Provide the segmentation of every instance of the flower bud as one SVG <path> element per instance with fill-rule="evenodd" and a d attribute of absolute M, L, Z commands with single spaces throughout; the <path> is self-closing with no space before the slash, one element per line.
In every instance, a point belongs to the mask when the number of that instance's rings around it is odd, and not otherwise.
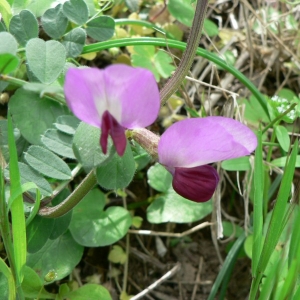
<path fill-rule="evenodd" d="M 158 147 L 158 143 L 160 139 L 160 137 L 152 132 L 144 128 L 138 128 L 140 129 L 135 129 L 130 131 L 130 137 L 133 139 L 143 148 L 155 159 L 158 159 L 158 153 L 157 149 Z"/>

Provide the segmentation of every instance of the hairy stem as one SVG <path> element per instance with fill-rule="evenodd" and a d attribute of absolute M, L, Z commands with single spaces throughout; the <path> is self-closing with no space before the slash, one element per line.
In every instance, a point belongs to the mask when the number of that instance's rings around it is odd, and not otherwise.
<path fill-rule="evenodd" d="M 71 195 L 58 205 L 54 207 L 45 207 L 40 209 L 39 211 L 39 215 L 48 218 L 56 218 L 61 216 L 67 213 L 77 205 L 91 189 L 95 186 L 97 182 L 96 177 L 94 173 L 94 170 L 92 170 L 77 187 L 72 193 Z"/>
<path fill-rule="evenodd" d="M 183 55 L 180 63 L 174 74 L 166 84 L 161 90 L 160 93 L 161 101 L 161 105 L 164 105 L 166 102 L 178 88 L 188 73 L 190 69 L 194 59 L 200 40 L 202 33 L 202 29 L 207 7 L 208 0 L 198 0 L 196 7 L 195 15 L 193 21 L 190 33 L 187 42 L 187 47 Z"/>

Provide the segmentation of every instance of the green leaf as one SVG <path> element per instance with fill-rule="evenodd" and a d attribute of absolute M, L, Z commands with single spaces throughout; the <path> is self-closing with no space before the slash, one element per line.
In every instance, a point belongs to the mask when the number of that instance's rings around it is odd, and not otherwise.
<path fill-rule="evenodd" d="M 199 118 L 200 116 L 198 112 L 197 111 L 197 110 L 190 108 L 185 105 L 184 107 L 187 112 L 189 113 L 192 118 Z"/>
<path fill-rule="evenodd" d="M 161 77 L 166 78 L 170 77 L 175 68 L 172 64 L 173 63 L 172 59 L 169 54 L 163 51 L 164 50 L 160 50 L 155 54 L 154 59 L 154 64 Z"/>
<path fill-rule="evenodd" d="M 262 249 L 263 242 L 262 238 L 263 222 L 263 205 L 264 198 L 263 200 L 264 192 L 264 174 L 262 152 L 262 134 L 260 129 L 257 134 L 258 140 L 258 145 L 255 152 L 254 172 L 254 176 L 253 180 L 254 184 L 254 198 L 253 227 L 253 239 L 252 262 L 252 275 L 255 276 L 257 270 L 260 257 Z"/>
<path fill-rule="evenodd" d="M 116 152 L 110 161 L 107 164 L 97 167 L 96 171 L 97 181 L 103 188 L 108 189 L 113 189 L 115 190 L 119 188 L 124 188 L 128 186 L 132 179 L 135 173 L 135 163 L 131 149 L 129 144 L 127 141 L 127 146 L 124 154 L 121 158 Z"/>
<path fill-rule="evenodd" d="M 274 207 L 271 218 L 266 237 L 259 259 L 255 272 L 253 272 L 254 278 L 250 293 L 250 299 L 254 299 L 257 293 L 261 279 L 264 273 L 270 259 L 271 255 L 275 248 L 277 243 L 289 217 L 289 210 L 286 210 L 287 201 L 290 195 L 291 187 L 294 175 L 296 159 L 298 148 L 298 141 L 296 138 L 294 146 L 286 166 L 278 193 L 277 200 Z M 255 249 L 253 246 L 253 250 Z"/>
<path fill-rule="evenodd" d="M 214 300 L 218 290 L 221 283 L 225 284 L 225 290 L 226 288 L 226 281 L 228 284 L 228 279 L 226 278 L 230 278 L 231 272 L 234 267 L 235 264 L 238 257 L 239 252 L 242 247 L 245 240 L 245 234 L 242 234 L 234 243 L 227 256 L 223 264 L 221 269 L 218 273 L 218 275 L 211 289 L 209 296 L 206 300 Z"/>
<path fill-rule="evenodd" d="M 271 164 L 278 167 L 284 167 L 286 164 L 287 156 L 283 156 L 283 157 L 278 158 L 271 161 Z M 296 158 L 296 168 L 299 168 L 300 166 L 300 155 L 297 155 Z"/>
<path fill-rule="evenodd" d="M 175 17 L 178 21 L 185 25 L 189 27 L 191 27 L 193 19 L 194 19 L 194 10 L 191 4 L 191 0 L 172 0 L 168 1 L 168 9 L 171 15 Z"/>
<path fill-rule="evenodd" d="M 8 139 L 7 120 L 0 120 L 0 147 L 3 156 L 6 161 L 9 161 L 9 154 Z M 21 135 L 19 129 L 15 128 L 14 129 L 14 135 L 17 146 L 18 156 L 19 157 L 23 154 L 24 150 L 28 147 L 27 142 Z"/>
<path fill-rule="evenodd" d="M 230 171 L 246 171 L 250 169 L 251 167 L 248 156 L 244 156 L 244 157 L 237 158 L 224 161 L 221 163 L 221 167 L 225 170 Z"/>
<path fill-rule="evenodd" d="M 62 115 L 64 116 L 59 116 L 54 124 L 54 125 L 58 130 L 62 132 L 70 135 L 74 135 L 80 123 L 80 119 L 79 121 L 76 117 L 68 115 Z"/>
<path fill-rule="evenodd" d="M 134 46 L 134 54 L 131 55 L 132 65 L 136 67 L 140 67 L 145 68 L 149 70 L 153 73 L 155 77 L 157 82 L 159 81 L 160 77 L 158 72 L 153 62 L 155 53 L 155 47 L 150 45 L 146 45 L 148 46 Z"/>
<path fill-rule="evenodd" d="M 75 23 L 75 24 L 82 25 L 88 20 L 89 13 L 88 8 L 84 0 L 71 0 L 66 2 L 63 5 L 63 12 L 66 17 L 71 21 Z"/>
<path fill-rule="evenodd" d="M 13 35 L 7 32 L 0 32 L 0 41 L 1 39 L 0 48 L 0 54 L 5 53 L 9 53 L 15 55 L 16 55 L 18 46 L 17 42 Z"/>
<path fill-rule="evenodd" d="M 49 84 L 55 81 L 58 77 L 64 68 L 65 64 L 66 56 L 66 51 L 63 45 L 57 41 L 51 40 L 46 42 L 39 38 L 35 38 L 30 40 L 26 45 L 26 55 L 28 64 L 30 69 L 37 78 L 39 80 L 43 83 Z"/>
<path fill-rule="evenodd" d="M 284 88 L 282 89 L 278 92 L 278 96 L 281 98 L 283 98 L 289 101 L 290 102 L 296 97 L 298 96 L 291 90 L 286 88 Z"/>
<path fill-rule="evenodd" d="M 131 217 L 128 211 L 121 207 L 110 207 L 105 211 L 103 210 L 105 205 L 105 195 L 96 188 L 88 193 L 78 205 L 74 207 L 70 227 L 70 231 L 78 244 L 88 247 L 100 247 L 110 245 L 124 237 L 131 225 Z"/>
<path fill-rule="evenodd" d="M 13 300 L 15 299 L 12 295 L 9 299 L 9 293 L 10 291 L 8 287 L 8 283 L 7 279 L 2 272 L 3 272 L 1 269 L 0 276 L 0 292 L 2 296 L 5 300 Z M 15 285 L 14 281 L 13 284 L 14 285 Z M 14 295 L 16 293 L 12 294 Z M 14 292 L 13 290 L 11 291 Z"/>
<path fill-rule="evenodd" d="M 108 144 L 108 153 L 104 155 L 100 146 L 100 129 L 82 122 L 78 127 L 74 136 L 73 143 L 73 150 L 76 158 L 83 166 L 86 172 L 88 172 L 95 167 L 100 166 L 100 165 L 108 162 L 111 158 L 115 152 L 115 148 L 112 145 L 111 139 L 109 139 Z"/>
<path fill-rule="evenodd" d="M 204 19 L 203 27 L 203 31 L 210 37 L 212 37 L 217 36 L 219 32 L 218 27 L 215 23 L 208 19 Z"/>
<path fill-rule="evenodd" d="M 12 7 L 14 12 L 14 13 L 18 13 L 25 9 L 25 8 L 29 10 L 37 17 L 38 17 L 42 16 L 45 11 L 50 8 L 53 3 L 58 2 L 55 0 L 11 0 L 13 3 Z"/>
<path fill-rule="evenodd" d="M 132 65 L 145 68 L 149 70 L 155 75 L 156 81 L 160 81 L 160 77 L 167 78 L 171 75 L 172 71 L 175 69 L 173 65 L 171 65 L 172 61 L 171 57 L 166 53 L 160 50 L 155 54 L 155 46 L 134 46 L 134 53 L 132 56 Z"/>
<path fill-rule="evenodd" d="M 244 246 L 244 250 L 247 256 L 251 259 L 252 257 L 253 241 L 253 235 L 248 235 L 245 241 Z"/>
<path fill-rule="evenodd" d="M 231 222 L 225 221 L 222 222 L 223 229 L 223 233 L 225 237 L 233 237 L 237 238 L 243 234 L 244 232 L 243 228 Z"/>
<path fill-rule="evenodd" d="M 275 128 L 276 136 L 279 143 L 282 149 L 286 152 L 290 151 L 289 150 L 290 144 L 290 140 L 289 136 L 288 131 L 285 126 L 277 125 Z"/>
<path fill-rule="evenodd" d="M 6 28 L 3 22 L 0 21 L 0 32 L 6 32 Z M 2 0 L 0 0 L 0 1 L 1 1 Z"/>
<path fill-rule="evenodd" d="M 26 229 L 27 241 L 27 252 L 30 253 L 35 253 L 39 251 L 45 244 L 50 236 L 52 232 L 54 224 L 54 219 L 48 218 L 44 218 L 38 215 L 35 216 L 35 217 L 27 227 Z"/>
<path fill-rule="evenodd" d="M 262 121 L 263 122 L 268 123 L 269 121 L 269 117 L 261 106 L 259 102 L 256 97 L 252 96 L 250 96 L 249 99 L 242 99 L 240 100 L 240 104 L 245 104 L 245 116 L 246 120 L 250 121 L 255 124 L 256 124 Z"/>
<path fill-rule="evenodd" d="M 38 172 L 33 169 L 27 165 L 21 162 L 19 162 L 19 166 L 21 178 L 21 183 L 23 184 L 29 182 L 34 182 L 38 187 L 42 195 L 46 196 L 50 196 L 52 193 L 52 189 L 50 185 L 46 179 Z"/>
<path fill-rule="evenodd" d="M 46 176 L 57 179 L 63 180 L 67 180 L 72 178 L 71 171 L 67 164 L 60 158 L 50 151 L 42 147 L 38 146 L 30 146 L 28 150 L 24 155 L 24 157 L 27 162 L 32 168 Z"/>
<path fill-rule="evenodd" d="M 108 290 L 104 287 L 100 285 L 96 284 L 86 284 L 78 289 L 70 292 L 63 296 L 68 298 L 69 299 L 76 300 L 80 300 L 85 299 L 88 294 L 88 300 L 100 300 L 98 299 L 105 300 L 112 300 Z"/>
<path fill-rule="evenodd" d="M 85 44 L 86 36 L 86 32 L 81 28 L 74 28 L 74 29 L 64 36 L 62 43 L 66 49 L 67 53 L 67 57 L 77 58 L 82 52 L 84 44 Z"/>
<path fill-rule="evenodd" d="M 202 219 L 206 216 L 212 212 L 212 205 L 211 201 L 203 203 L 199 203 L 193 202 L 182 197 L 175 192 L 171 186 L 166 194 L 159 197 L 148 207 L 147 212 L 147 218 L 149 222 L 155 224 L 168 222 L 181 223 L 188 223 L 197 221 Z"/>
<path fill-rule="evenodd" d="M 49 239 L 53 240 L 56 239 L 67 231 L 71 221 L 72 215 L 72 210 L 60 217 L 54 219 L 54 222 L 51 234 L 50 233 Z M 70 194 L 69 190 L 65 189 L 59 193 L 51 202 L 53 206 L 55 206 L 59 204 L 65 200 Z"/>
<path fill-rule="evenodd" d="M 41 279 L 44 280 L 46 275 L 51 271 L 56 275 L 53 279 L 58 280 L 62 279 L 73 271 L 76 265 L 80 262 L 83 252 L 84 248 L 76 243 L 72 237 L 69 231 L 65 233 L 58 238 L 54 240 L 48 240 L 45 244 L 38 252 L 34 253 L 29 253 L 27 256 L 27 265 L 33 269 L 34 269 Z"/>
<path fill-rule="evenodd" d="M 112 249 L 109 253 L 108 260 L 114 263 L 118 263 L 123 264 L 126 262 L 127 258 L 126 252 L 119 246 L 118 245 L 114 245 Z"/>
<path fill-rule="evenodd" d="M 41 138 L 42 143 L 50 150 L 59 155 L 65 157 L 73 159 L 75 159 L 75 155 L 74 155 L 72 147 L 72 143 L 73 137 L 70 135 L 61 132 L 55 129 L 48 129 L 45 133 Z"/>
<path fill-rule="evenodd" d="M 26 229 L 24 211 L 24 207 L 22 194 L 19 194 L 12 203 L 10 208 L 11 216 L 11 231 L 13 235 L 13 253 L 12 253 L 14 261 L 14 276 L 16 281 L 16 285 L 22 284 L 23 276 L 23 268 L 26 263 Z M 9 170 L 11 182 L 10 183 L 10 194 L 12 195 L 16 193 L 21 190 L 20 171 L 19 173 L 17 151 L 14 135 L 12 120 L 10 111 L 8 111 L 8 140 L 10 160 L 9 161 Z"/>
<path fill-rule="evenodd" d="M 7 54 L 0 54 L 0 74 L 8 74 L 13 71 L 18 67 L 19 63 L 19 59 L 15 56 L 9 53 L 5 53 Z"/>
<path fill-rule="evenodd" d="M 43 285 L 43 281 L 42 281 L 34 270 L 27 266 L 25 266 L 24 269 L 24 279 L 22 283 L 22 290 L 24 293 L 25 297 L 31 298 L 50 299 L 54 299 L 55 295 L 55 294 L 50 293 L 45 290 Z"/>
<path fill-rule="evenodd" d="M 158 191 L 163 192 L 167 192 L 171 185 L 173 178 L 171 174 L 170 174 L 161 164 L 157 163 L 155 165 L 149 168 L 147 172 L 148 182 L 151 187 Z"/>
<path fill-rule="evenodd" d="M 140 228 L 142 226 L 143 218 L 138 216 L 134 216 L 132 219 L 132 226 L 134 226 L 136 228 Z"/>
<path fill-rule="evenodd" d="M 27 42 L 31 39 L 39 37 L 38 36 L 38 23 L 36 18 L 32 13 L 31 11 L 27 10 L 23 10 L 17 15 L 13 16 L 10 22 L 9 29 L 10 33 L 14 35 L 20 45 L 25 46 Z"/>
<path fill-rule="evenodd" d="M 12 17 L 12 13 L 10 4 L 5 0 L 0 0 L 0 13 L 2 16 L 4 22 L 7 28 L 9 27 L 9 23 Z"/>
<path fill-rule="evenodd" d="M 87 25 L 86 29 L 87 35 L 98 41 L 105 41 L 109 39 L 113 36 L 115 29 L 115 23 L 114 19 L 108 16 L 101 16 L 91 20 L 91 21 L 86 24 Z"/>
<path fill-rule="evenodd" d="M 49 36 L 53 39 L 58 39 L 65 33 L 68 23 L 68 19 L 63 13 L 61 3 L 54 8 L 51 8 L 46 11 L 41 18 L 42 25 L 44 30 L 47 34 Z"/>
<path fill-rule="evenodd" d="M 15 40 L 14 36 L 7 32 L 0 32 L 0 54 L 5 54 L 9 53 L 13 55 L 16 55 L 18 46 L 16 39 Z M 0 81 L 0 92 L 1 92 L 8 86 L 8 82 Z M 0 6 L 1 8 L 1 4 Z"/>
<path fill-rule="evenodd" d="M 16 285 L 14 279 L 14 277 L 11 270 L 7 265 L 1 257 L 0 259 L 0 292 L 2 296 L 4 299 L 13 300 L 15 299 L 14 296 L 16 293 Z M 8 294 L 9 292 L 9 296 L 8 298 Z M 6 251 L 8 250 L 7 248 Z"/>
<path fill-rule="evenodd" d="M 46 98 L 41 98 L 35 93 L 21 89 L 18 89 L 15 93 L 10 99 L 9 103 L 9 107 L 12 114 L 15 126 L 18 128 L 25 139 L 32 144 L 41 144 L 41 136 L 48 128 L 52 127 L 58 116 L 67 114 L 68 112 L 67 108 L 57 103 Z"/>

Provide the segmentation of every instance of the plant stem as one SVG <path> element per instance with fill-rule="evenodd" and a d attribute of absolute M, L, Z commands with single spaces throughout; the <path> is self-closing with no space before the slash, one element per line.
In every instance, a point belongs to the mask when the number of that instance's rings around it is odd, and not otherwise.
<path fill-rule="evenodd" d="M 172 95 L 179 87 L 185 78 L 189 71 L 194 60 L 196 53 L 200 40 L 202 33 L 203 24 L 207 8 L 208 0 L 198 0 L 196 7 L 195 15 L 193 21 L 190 33 L 187 42 L 187 46 L 182 58 L 178 67 L 173 75 L 166 84 L 161 90 L 160 93 L 161 101 L 161 105 L 164 105 L 167 101 Z"/>
<path fill-rule="evenodd" d="M 283 117 L 293 110 L 297 105 L 297 103 L 293 103 L 289 108 L 269 123 L 262 131 L 262 133 L 264 133 L 276 123 L 280 121 Z"/>
<path fill-rule="evenodd" d="M 40 209 L 39 211 L 39 215 L 48 218 L 56 218 L 61 216 L 67 213 L 77 205 L 91 189 L 95 186 L 97 182 L 96 177 L 94 173 L 94 170 L 91 170 L 84 179 L 77 187 L 72 193 L 69 197 L 68 197 L 62 202 L 56 206 L 54 207 L 45 207 Z"/>

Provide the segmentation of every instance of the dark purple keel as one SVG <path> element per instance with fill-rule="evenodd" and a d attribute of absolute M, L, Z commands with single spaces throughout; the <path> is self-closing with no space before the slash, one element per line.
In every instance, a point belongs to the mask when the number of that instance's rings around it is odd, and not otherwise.
<path fill-rule="evenodd" d="M 119 156 L 123 155 L 125 151 L 127 142 L 125 134 L 125 130 L 111 114 L 107 111 L 106 110 L 103 114 L 102 119 L 101 130 L 100 145 L 104 154 L 108 153 L 107 152 L 108 136 L 110 135 L 112 139 L 117 152 Z"/>
<path fill-rule="evenodd" d="M 186 168 L 176 167 L 173 176 L 173 187 L 176 192 L 185 198 L 197 202 L 204 202 L 210 200 L 218 184 L 219 178 L 217 171 L 212 167 L 208 165 L 198 166 L 200 167 Z"/>

